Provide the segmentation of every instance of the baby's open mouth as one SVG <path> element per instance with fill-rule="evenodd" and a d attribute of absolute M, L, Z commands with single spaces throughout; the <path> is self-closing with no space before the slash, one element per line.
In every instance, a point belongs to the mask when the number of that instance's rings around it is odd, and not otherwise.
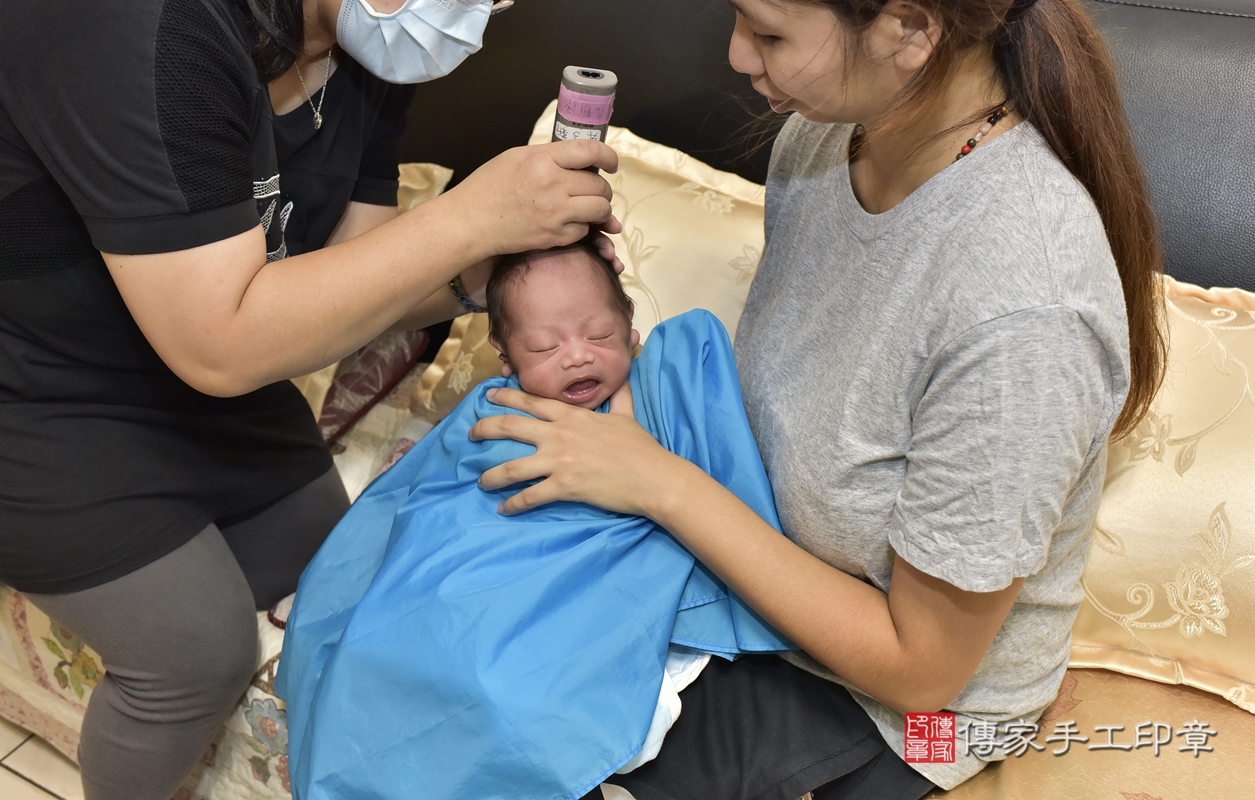
<path fill-rule="evenodd" d="M 563 395 L 569 402 L 578 403 L 586 401 L 594 395 L 599 387 L 601 382 L 594 378 L 586 378 L 574 382 L 568 385 L 563 391 Z"/>

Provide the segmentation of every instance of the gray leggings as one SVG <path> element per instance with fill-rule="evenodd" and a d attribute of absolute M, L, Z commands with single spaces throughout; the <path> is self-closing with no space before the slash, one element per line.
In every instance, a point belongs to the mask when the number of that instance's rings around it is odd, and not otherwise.
<path fill-rule="evenodd" d="M 210 526 L 177 550 L 140 569 L 104 585 L 69 594 L 28 596 L 31 602 L 80 637 L 101 655 L 106 674 L 93 693 L 84 720 L 78 752 L 86 800 L 168 800 L 190 773 L 249 684 L 258 659 L 255 609 L 265 609 L 294 590 L 301 572 L 347 508 L 348 499 L 334 470 L 264 509 Z"/>

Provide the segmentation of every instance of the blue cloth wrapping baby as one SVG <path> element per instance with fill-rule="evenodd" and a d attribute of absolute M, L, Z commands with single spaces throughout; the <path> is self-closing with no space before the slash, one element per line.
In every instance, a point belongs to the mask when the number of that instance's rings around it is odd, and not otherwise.
<path fill-rule="evenodd" d="M 484 492 L 475 482 L 484 470 L 535 451 L 515 441 L 471 442 L 466 433 L 481 417 L 513 412 L 486 401 L 488 388 L 518 384 L 513 378 L 486 381 L 358 499 L 303 574 L 289 621 L 278 677 L 278 692 L 288 703 L 290 774 L 297 800 L 579 798 L 634 756 L 642 747 L 659 695 L 669 643 L 727 657 L 792 647 L 661 528 L 645 518 L 615 514 L 582 504 L 557 503 L 506 519 L 495 508 L 515 490 Z M 667 449 L 695 463 L 780 530 L 769 484 L 746 419 L 730 343 L 722 324 L 709 312 L 692 311 L 655 327 L 630 375 L 636 419 Z"/>

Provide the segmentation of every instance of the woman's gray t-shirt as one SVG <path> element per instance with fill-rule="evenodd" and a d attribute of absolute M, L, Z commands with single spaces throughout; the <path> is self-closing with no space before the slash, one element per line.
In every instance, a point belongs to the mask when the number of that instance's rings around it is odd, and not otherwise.
<path fill-rule="evenodd" d="M 887 213 L 867 214 L 852 193 L 847 162 L 850 127 L 810 123 L 795 114 L 776 141 L 767 187 L 766 250 L 738 329 L 736 350 L 748 415 L 763 456 L 787 536 L 828 563 L 887 592 L 895 553 L 917 568 L 967 591 L 990 593 L 1026 576 L 1022 591 L 973 678 L 950 706 L 960 730 L 979 720 L 978 728 L 1033 722 L 1054 697 L 1067 664 L 1072 624 L 1083 595 L 1079 582 L 1102 488 L 1107 438 L 1128 392 L 1128 340 L 1122 289 L 1101 219 L 1090 197 L 1031 125 L 1023 122 L 944 170 Z M 934 783 L 949 789 L 1007 754 L 1000 746 L 977 755 L 959 736 L 955 763 L 912 764 Z M 904 740 L 902 715 L 854 689 L 853 693 L 900 756 Z M 830 679 L 841 680 L 804 654 L 792 654 L 794 663 Z"/>

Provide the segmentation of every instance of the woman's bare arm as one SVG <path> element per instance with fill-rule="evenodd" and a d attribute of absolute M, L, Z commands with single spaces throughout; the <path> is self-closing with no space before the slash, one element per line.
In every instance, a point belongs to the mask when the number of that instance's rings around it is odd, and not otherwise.
<path fill-rule="evenodd" d="M 919 570 L 896 556 L 888 594 L 831 566 L 776 532 L 746 505 L 699 469 L 683 461 L 663 471 L 673 490 L 655 493 L 647 514 L 673 534 L 747 602 L 811 656 L 866 693 L 901 712 L 935 711 L 947 705 L 967 684 L 1004 621 L 1024 582 L 1019 578 L 1000 592 L 969 593 Z"/>
<path fill-rule="evenodd" d="M 611 220 L 610 191 L 604 179 L 581 168 L 592 165 L 613 173 L 618 163 L 612 150 L 595 142 L 566 142 L 509 151 L 475 172 L 455 189 L 357 236 L 324 249 L 270 263 L 265 262 L 265 241 L 260 227 L 225 240 L 180 252 L 137 256 L 104 254 L 105 261 L 131 314 L 158 354 L 177 375 L 199 391 L 220 396 L 239 395 L 280 379 L 311 372 L 346 355 L 385 330 L 445 286 L 455 274 L 494 255 L 568 243 L 582 237 L 590 226 Z"/>
<path fill-rule="evenodd" d="M 449 320 L 467 312 L 443 283 L 429 296 L 410 309 L 388 329 L 395 331 L 414 330 Z M 325 245 L 330 246 L 352 239 L 393 219 L 399 211 L 396 207 L 382 206 L 351 202 Z M 482 294 L 494 260 L 490 259 L 467 268 L 461 272 L 463 283 L 468 293 L 482 304 L 486 301 Z"/>
<path fill-rule="evenodd" d="M 398 206 L 383 206 L 351 201 L 348 205 L 323 247 L 329 247 L 350 240 L 395 218 L 399 212 Z"/>
<path fill-rule="evenodd" d="M 888 594 L 823 562 L 774 530 L 743 502 L 695 466 L 661 447 L 632 417 L 630 391 L 616 393 L 610 414 L 597 414 L 512 390 L 495 390 L 493 401 L 528 413 L 536 419 L 505 414 L 481 420 L 470 433 L 476 439 L 510 438 L 536 445 L 537 453 L 485 472 L 480 484 L 491 490 L 538 478 L 546 479 L 519 492 L 503 504 L 502 512 L 514 513 L 558 500 L 572 500 L 651 518 L 668 530 L 767 620 L 817 660 L 867 694 L 900 711 L 932 711 L 946 706 L 967 684 L 1009 612 L 1024 581 L 1019 578 L 1003 590 L 987 593 L 966 592 L 896 559 Z"/>

